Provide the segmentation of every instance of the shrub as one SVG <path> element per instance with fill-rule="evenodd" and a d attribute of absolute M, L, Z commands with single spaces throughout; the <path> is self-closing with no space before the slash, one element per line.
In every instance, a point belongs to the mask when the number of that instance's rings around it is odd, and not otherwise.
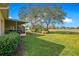
<path fill-rule="evenodd" d="M 48 29 L 46 28 L 41 29 L 44 31 L 48 31 Z"/>
<path fill-rule="evenodd" d="M 4 36 L 0 37 L 0 55 L 10 55 L 17 47 L 20 40 L 20 35 L 17 33 L 12 33 L 14 32 L 10 33 Z"/>
<path fill-rule="evenodd" d="M 49 32 L 47 31 L 42 31 L 42 34 L 47 34 Z"/>

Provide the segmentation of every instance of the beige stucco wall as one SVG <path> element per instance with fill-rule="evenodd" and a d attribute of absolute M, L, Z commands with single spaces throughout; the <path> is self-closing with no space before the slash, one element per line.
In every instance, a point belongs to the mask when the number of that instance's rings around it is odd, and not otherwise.
<path fill-rule="evenodd" d="M 0 13 L 0 36 L 3 35 L 4 35 L 4 19 L 1 13 L 1 10 Z"/>

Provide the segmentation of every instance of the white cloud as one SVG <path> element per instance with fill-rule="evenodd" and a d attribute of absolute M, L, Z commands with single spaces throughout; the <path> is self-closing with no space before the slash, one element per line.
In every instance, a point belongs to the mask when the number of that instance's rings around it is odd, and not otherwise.
<path fill-rule="evenodd" d="M 68 18 L 66 18 L 62 21 L 65 23 L 71 23 L 72 21 L 72 19 Z"/>
<path fill-rule="evenodd" d="M 10 19 L 13 19 L 11 18 L 13 17 L 9 16 Z"/>

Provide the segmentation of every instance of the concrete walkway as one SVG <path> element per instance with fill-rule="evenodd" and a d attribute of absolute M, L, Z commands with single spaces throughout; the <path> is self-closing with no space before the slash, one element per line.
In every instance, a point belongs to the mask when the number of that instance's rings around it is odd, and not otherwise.
<path fill-rule="evenodd" d="M 27 34 L 20 34 L 21 39 L 20 40 L 18 47 L 16 49 L 12 54 L 12 56 L 24 56 L 24 49 L 25 51 L 24 46 L 24 39 L 26 35 Z"/>

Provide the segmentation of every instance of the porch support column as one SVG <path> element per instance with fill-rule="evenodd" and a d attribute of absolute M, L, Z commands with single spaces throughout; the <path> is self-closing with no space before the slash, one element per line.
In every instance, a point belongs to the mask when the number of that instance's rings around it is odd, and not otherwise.
<path fill-rule="evenodd" d="M 16 20 L 16 33 L 18 29 L 18 27 L 17 29 L 18 25 L 18 22 Z"/>
<path fill-rule="evenodd" d="M 1 35 L 1 29 L 2 31 L 1 26 L 1 18 L 0 21 L 0 37 Z"/>
<path fill-rule="evenodd" d="M 3 36 L 5 32 L 4 28 L 5 30 L 4 25 L 4 19 L 1 13 L 1 10 L 0 13 L 0 37 L 2 34 Z"/>

